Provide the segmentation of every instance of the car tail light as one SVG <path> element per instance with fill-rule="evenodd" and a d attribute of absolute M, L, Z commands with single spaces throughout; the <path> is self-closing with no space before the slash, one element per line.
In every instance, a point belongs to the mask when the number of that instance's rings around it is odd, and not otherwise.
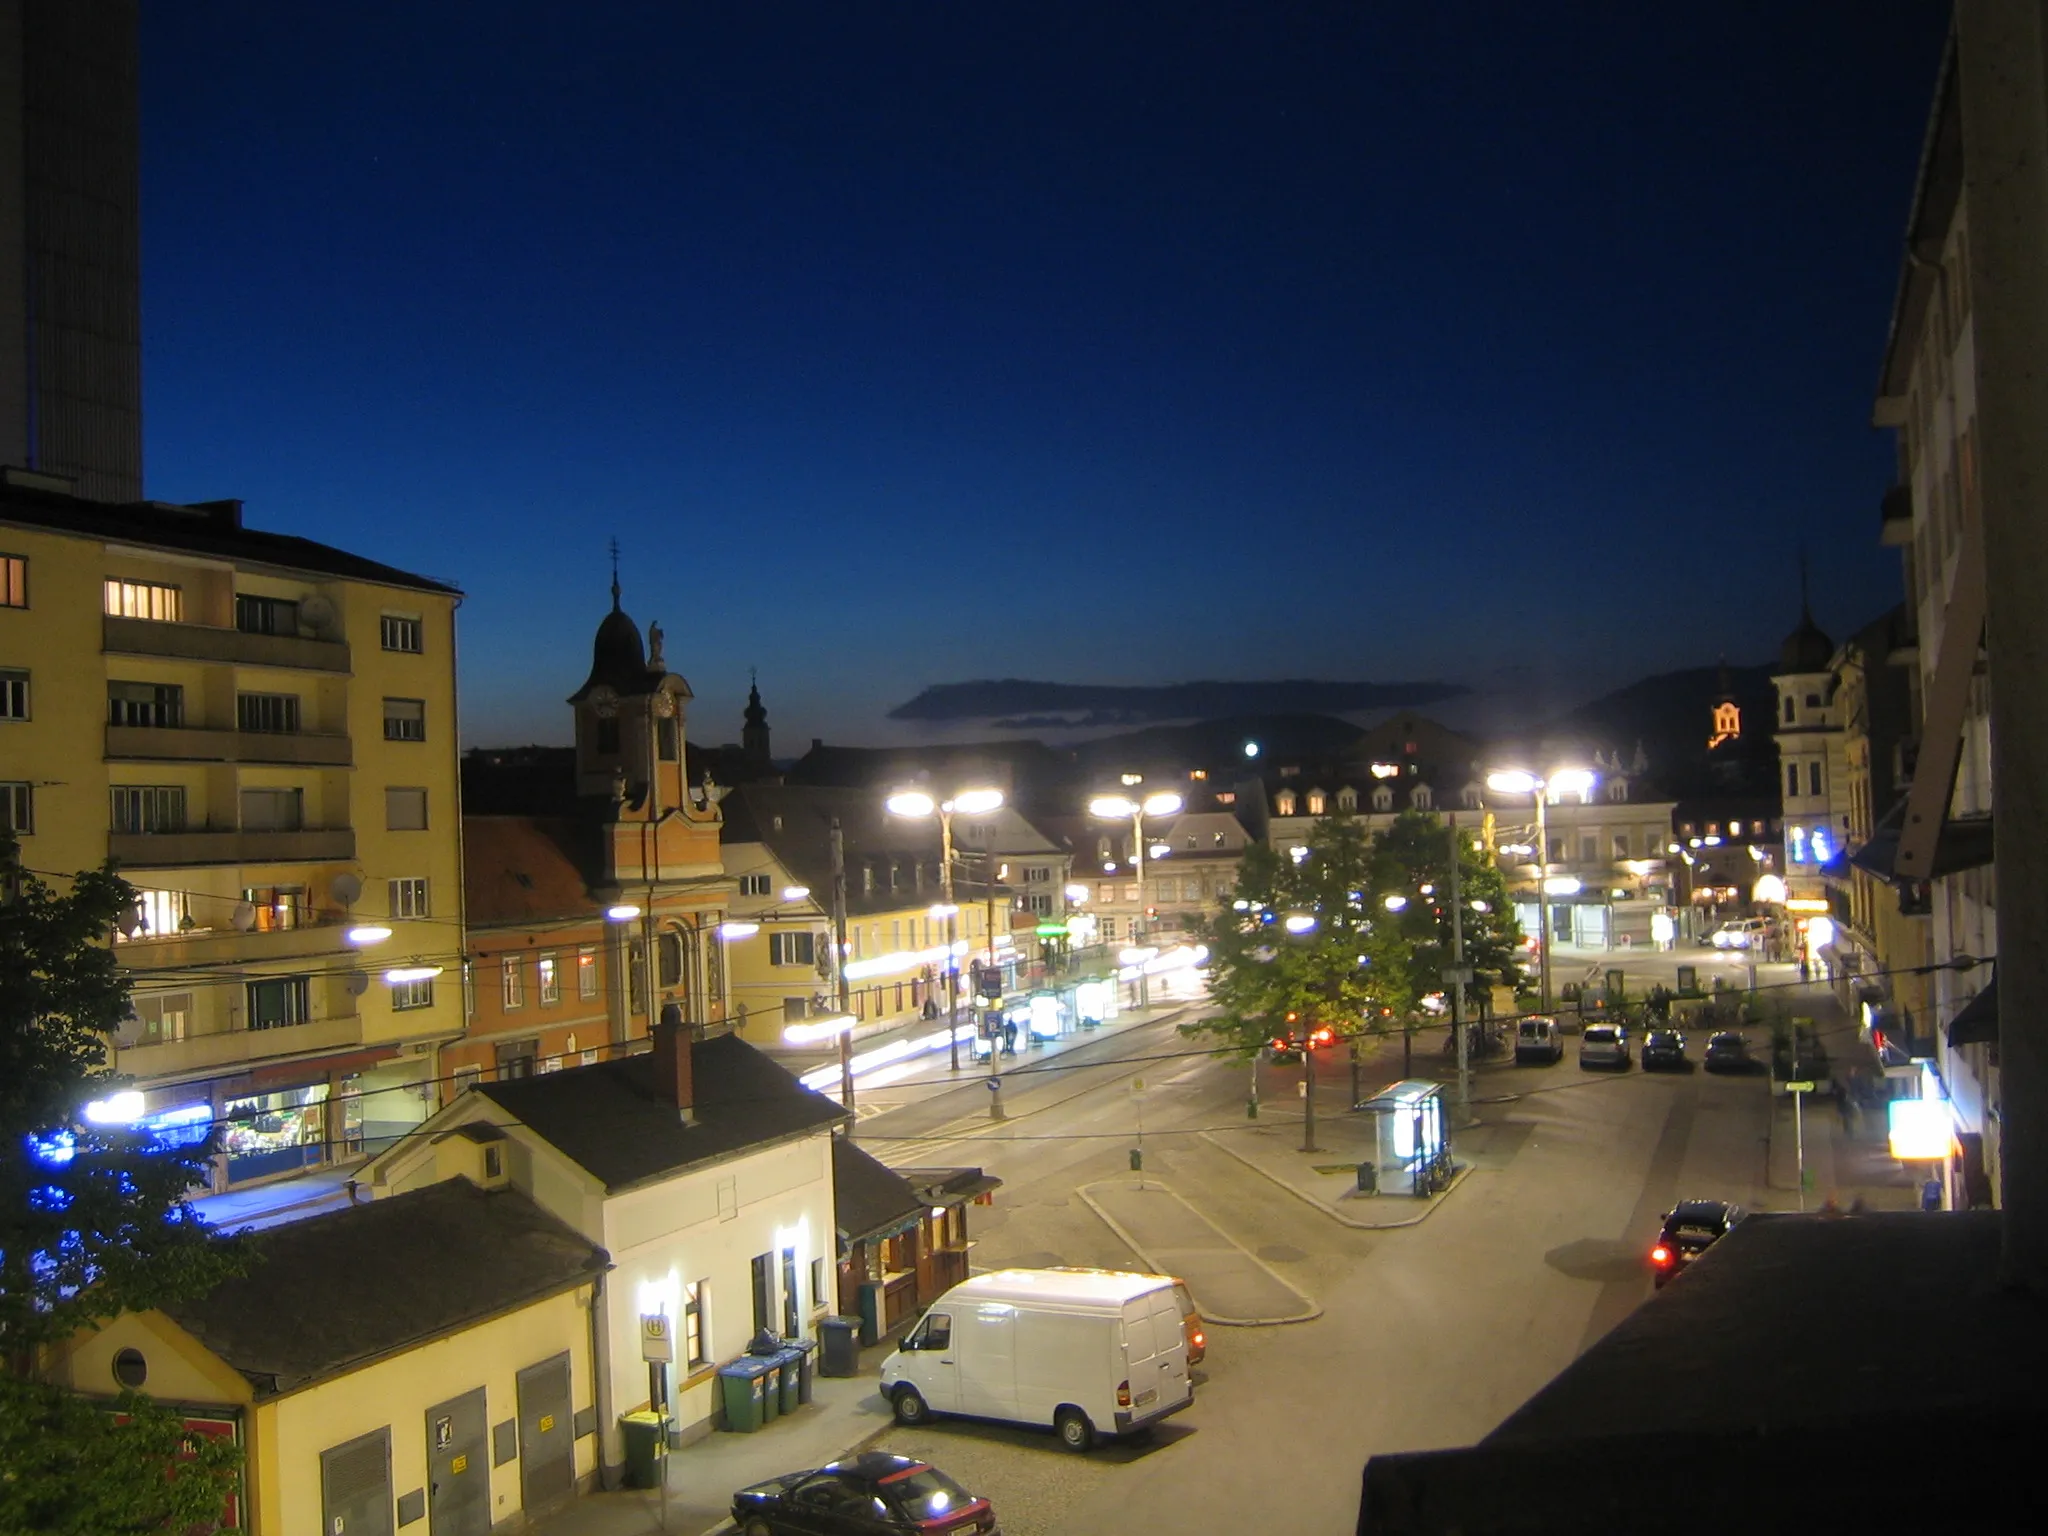
<path fill-rule="evenodd" d="M 1205 1335 L 1200 1330 L 1196 1330 L 1192 1336 L 1193 1343 L 1198 1348 L 1205 1347 Z"/>
<path fill-rule="evenodd" d="M 1668 1246 L 1660 1243 L 1651 1250 L 1651 1256 L 1653 1263 L 1662 1266 L 1670 1263 L 1672 1259 L 1672 1252 Z"/>
<path fill-rule="evenodd" d="M 1126 1380 L 1118 1384 L 1116 1395 L 1117 1407 L 1128 1408 L 1131 1404 L 1130 1383 Z"/>

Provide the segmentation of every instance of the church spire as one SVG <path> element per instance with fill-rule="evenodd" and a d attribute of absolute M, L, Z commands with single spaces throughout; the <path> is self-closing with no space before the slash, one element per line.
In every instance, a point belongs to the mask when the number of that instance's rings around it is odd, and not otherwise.
<path fill-rule="evenodd" d="M 610 540 L 609 546 L 612 568 L 611 592 L 613 613 L 621 610 L 621 588 L 619 580 L 619 555 L 620 551 L 618 542 L 615 537 Z"/>
<path fill-rule="evenodd" d="M 771 770 L 770 735 L 766 711 L 759 695 L 757 673 L 750 667 L 750 689 L 748 703 L 743 716 L 742 751 L 748 772 L 766 776 Z"/>

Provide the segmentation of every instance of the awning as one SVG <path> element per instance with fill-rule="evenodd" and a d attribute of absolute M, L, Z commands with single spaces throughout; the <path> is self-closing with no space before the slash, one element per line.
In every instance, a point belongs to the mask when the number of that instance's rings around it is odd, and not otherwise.
<path fill-rule="evenodd" d="M 1948 1026 L 1948 1042 L 1951 1049 L 1970 1044 L 1995 1043 L 1998 1038 L 1997 981 L 1995 974 L 1985 988 L 1965 1004 Z"/>
<path fill-rule="evenodd" d="M 1993 817 L 1986 815 L 1947 819 L 1941 828 L 1936 845 L 1932 875 L 1939 877 L 1989 865 L 1993 859 Z M 1886 882 L 1900 886 L 1918 883 L 1894 873 L 1905 803 L 1902 799 L 1874 829 L 1870 839 L 1849 855 L 1849 863 Z"/>

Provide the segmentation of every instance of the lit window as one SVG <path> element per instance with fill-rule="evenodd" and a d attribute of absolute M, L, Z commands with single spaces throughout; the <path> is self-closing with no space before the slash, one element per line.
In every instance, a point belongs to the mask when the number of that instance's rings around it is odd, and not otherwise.
<path fill-rule="evenodd" d="M 501 959 L 501 990 L 502 1008 L 507 1011 L 517 1010 L 525 1005 L 525 992 L 523 964 L 520 957 L 507 955 Z"/>
<path fill-rule="evenodd" d="M 561 1002 L 561 987 L 557 954 L 553 952 L 541 952 L 537 958 L 539 985 L 538 999 L 541 1006 L 553 1006 Z"/>
<path fill-rule="evenodd" d="M 0 554 L 0 607 L 23 608 L 28 607 L 27 590 L 27 557 Z"/>
<path fill-rule="evenodd" d="M 433 1006 L 433 982 L 430 977 L 416 980 L 395 983 L 391 984 L 391 1005 L 394 1011 L 402 1011 L 426 1008 Z"/>
<path fill-rule="evenodd" d="M 578 999 L 588 1000 L 598 996 L 598 961 L 595 946 L 581 946 L 577 953 Z"/>
<path fill-rule="evenodd" d="M 110 616 L 165 622 L 180 622 L 182 618 L 182 590 L 174 585 L 107 578 L 104 582 L 104 612 Z"/>

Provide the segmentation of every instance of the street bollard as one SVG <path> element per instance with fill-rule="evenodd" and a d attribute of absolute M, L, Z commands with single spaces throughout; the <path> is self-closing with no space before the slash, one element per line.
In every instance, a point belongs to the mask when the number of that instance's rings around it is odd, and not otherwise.
<path fill-rule="evenodd" d="M 1002 1084 L 1000 1078 L 990 1077 L 986 1085 L 991 1095 L 990 1104 L 990 1116 L 992 1120 L 1000 1121 L 1006 1118 L 1002 1096 Z"/>

